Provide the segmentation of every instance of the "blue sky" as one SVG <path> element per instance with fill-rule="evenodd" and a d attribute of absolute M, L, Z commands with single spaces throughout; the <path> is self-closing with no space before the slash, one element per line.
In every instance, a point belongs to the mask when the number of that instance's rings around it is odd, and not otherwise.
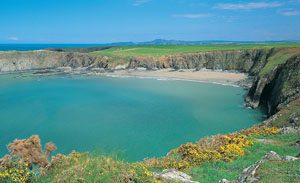
<path fill-rule="evenodd" d="M 287 0 L 283 1 L 257 0 L 185 0 L 0 0 L 0 43 L 102 43 L 128 41 L 146 41 L 160 38 L 165 39 L 188 40 L 224 40 L 247 41 L 282 40 L 300 40 L 300 0 Z"/>

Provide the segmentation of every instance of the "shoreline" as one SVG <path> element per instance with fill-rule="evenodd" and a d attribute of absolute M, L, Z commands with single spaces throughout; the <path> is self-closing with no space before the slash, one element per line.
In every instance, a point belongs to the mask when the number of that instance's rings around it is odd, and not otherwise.
<path fill-rule="evenodd" d="M 185 81 L 203 83 L 208 83 L 222 85 L 226 86 L 241 87 L 247 88 L 251 87 L 252 81 L 251 84 L 247 83 L 248 78 L 247 74 L 243 73 L 225 71 L 205 70 L 201 70 L 197 71 L 193 70 L 182 70 L 162 69 L 154 71 L 140 70 L 136 69 L 124 70 L 116 70 L 112 72 L 101 72 L 89 71 L 85 69 L 81 70 L 68 68 L 59 68 L 57 69 L 42 69 L 21 71 L 11 72 L 0 72 L 0 75 L 13 74 L 20 75 L 21 78 L 23 73 L 24 74 L 28 73 L 37 76 L 44 76 L 61 75 L 59 74 L 68 75 L 79 75 L 100 76 L 120 78 L 132 78 L 149 79 L 164 80 Z"/>
<path fill-rule="evenodd" d="M 96 73 L 96 75 L 101 75 L 111 77 L 128 77 L 143 78 L 150 79 L 165 80 L 169 80 L 186 81 L 204 83 L 208 83 L 238 87 L 244 87 L 242 83 L 248 78 L 246 74 L 242 73 L 230 72 L 221 71 L 203 70 L 197 71 L 189 70 L 185 70 L 175 71 L 171 69 L 160 69 L 162 70 L 152 71 L 129 70 L 121 70 L 109 73 Z"/>

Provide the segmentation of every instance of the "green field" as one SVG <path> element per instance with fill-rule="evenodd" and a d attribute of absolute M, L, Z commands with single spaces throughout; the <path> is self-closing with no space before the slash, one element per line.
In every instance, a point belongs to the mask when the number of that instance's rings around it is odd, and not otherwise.
<path fill-rule="evenodd" d="M 121 46 L 113 47 L 104 50 L 92 52 L 93 54 L 118 58 L 124 58 L 134 56 L 155 56 L 153 57 L 159 56 L 176 54 L 187 53 L 193 53 L 207 51 L 231 50 L 252 49 L 264 48 L 283 47 L 300 47 L 300 43 L 274 43 L 270 44 L 220 44 L 198 45 L 163 45 L 141 46 Z"/>

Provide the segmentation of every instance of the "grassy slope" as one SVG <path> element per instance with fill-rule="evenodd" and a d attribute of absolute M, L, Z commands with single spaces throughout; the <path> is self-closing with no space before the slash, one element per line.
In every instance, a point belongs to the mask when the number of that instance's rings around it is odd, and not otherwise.
<path fill-rule="evenodd" d="M 282 49 L 280 50 L 268 59 L 268 61 L 264 68 L 262 70 L 261 69 L 260 76 L 263 76 L 270 72 L 270 71 L 278 65 L 280 64 L 284 64 L 288 59 L 296 55 L 300 55 L 300 49 L 298 48 L 290 48 L 286 49 Z"/>

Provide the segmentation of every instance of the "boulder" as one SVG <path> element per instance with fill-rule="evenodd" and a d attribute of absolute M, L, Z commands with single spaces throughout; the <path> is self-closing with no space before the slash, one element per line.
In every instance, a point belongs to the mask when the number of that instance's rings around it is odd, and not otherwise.
<path fill-rule="evenodd" d="M 265 155 L 264 160 L 276 161 L 277 159 L 277 161 L 283 159 L 279 156 L 281 155 L 279 155 L 275 152 L 273 151 L 271 151 Z"/>
<path fill-rule="evenodd" d="M 294 114 L 291 114 L 289 118 L 289 122 L 293 124 L 297 124 L 297 123 L 299 120 L 299 115 L 298 117 L 296 113 L 292 113 Z"/>
<path fill-rule="evenodd" d="M 271 161 L 282 160 L 282 159 L 276 152 L 272 151 L 271 151 L 265 155 L 262 159 L 256 162 L 256 163 L 245 169 L 243 171 L 240 175 L 238 179 L 238 183 L 253 183 L 258 181 L 258 177 L 256 176 L 256 172 L 259 167 L 265 162 L 267 161 Z"/>
<path fill-rule="evenodd" d="M 192 181 L 192 177 L 182 172 L 178 171 L 174 169 L 168 169 L 164 170 L 160 173 L 153 173 L 153 176 L 158 179 L 169 181 L 179 182 L 188 183 L 197 183 L 194 181 Z"/>
<path fill-rule="evenodd" d="M 281 133 L 284 134 L 295 134 L 300 133 L 300 127 L 295 127 L 297 126 L 292 127 L 294 126 L 290 126 L 288 127 L 284 127 L 281 129 Z"/>
<path fill-rule="evenodd" d="M 258 180 L 258 178 L 256 176 L 256 172 L 257 170 L 264 161 L 265 160 L 260 160 L 256 162 L 256 163 L 245 169 L 243 171 L 240 175 L 238 179 L 238 183 L 250 183 L 257 182 Z"/>
<path fill-rule="evenodd" d="M 223 179 L 218 182 L 220 183 L 230 183 L 232 182 L 226 179 Z"/>
<path fill-rule="evenodd" d="M 287 161 L 295 161 L 299 158 L 296 157 L 290 156 L 284 156 L 282 159 L 282 160 Z"/>

